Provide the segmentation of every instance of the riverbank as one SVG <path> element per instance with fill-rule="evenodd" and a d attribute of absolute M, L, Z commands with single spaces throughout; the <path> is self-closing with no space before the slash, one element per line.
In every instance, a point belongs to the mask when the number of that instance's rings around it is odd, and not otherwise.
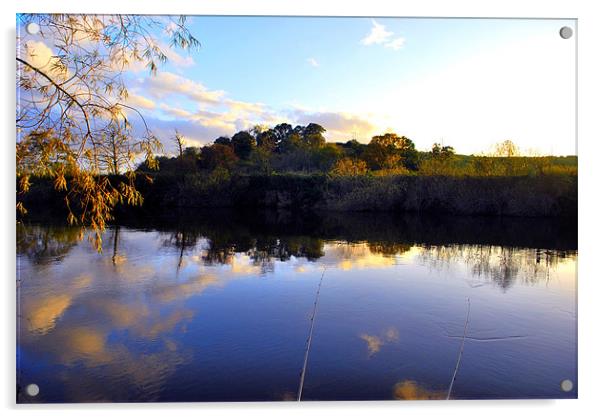
<path fill-rule="evenodd" d="M 186 175 L 165 174 L 159 173 L 148 177 L 138 176 L 135 184 L 145 200 L 141 207 L 119 205 L 116 209 L 116 214 L 159 214 L 179 208 L 233 208 L 282 209 L 294 211 L 392 212 L 467 215 L 523 216 L 530 217 L 577 217 L 577 191 L 578 179 L 576 175 L 550 174 L 531 176 L 428 176 L 406 175 L 374 176 L 331 176 L 319 174 L 223 175 L 197 173 Z M 31 190 L 18 198 L 31 213 L 50 212 L 60 214 L 64 209 L 64 195 L 54 190 L 50 179 L 37 178 L 32 180 Z M 123 179 L 119 176 L 111 176 L 110 181 L 117 183 Z"/>

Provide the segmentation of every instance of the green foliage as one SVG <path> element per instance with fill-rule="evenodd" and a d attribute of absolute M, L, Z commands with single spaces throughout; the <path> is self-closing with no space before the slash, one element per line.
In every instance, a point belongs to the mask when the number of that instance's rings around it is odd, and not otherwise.
<path fill-rule="evenodd" d="M 334 210 L 357 211 L 372 211 L 376 210 L 410 212 L 423 212 L 471 215 L 552 216 L 577 216 L 577 177 L 565 175 L 543 175 L 535 177 L 506 176 L 488 177 L 474 177 L 402 175 L 403 176 L 383 176 L 333 177 L 328 185 L 328 192 L 325 198 L 326 208 Z"/>
<path fill-rule="evenodd" d="M 514 144 L 511 140 L 506 140 L 495 145 L 493 155 L 499 157 L 514 157 L 519 155 L 519 150 L 518 146 Z"/>
<path fill-rule="evenodd" d="M 452 146 L 435 143 L 429 152 L 418 152 L 410 139 L 392 133 L 376 136 L 366 145 L 354 140 L 343 143 L 329 143 L 324 140 L 324 128 L 316 124 L 293 127 L 284 123 L 271 128 L 259 127 L 236 133 L 232 139 L 221 137 L 201 149 L 184 149 L 181 159 L 158 157 L 159 173 L 153 174 L 142 165 L 140 170 L 150 175 L 155 181 L 148 194 L 142 193 L 150 205 L 275 207 L 296 210 L 302 208 L 321 208 L 339 210 L 427 211 L 449 213 L 545 216 L 576 213 L 577 157 L 510 157 L 457 155 Z M 500 147 L 513 154 L 513 144 L 504 142 Z M 162 180 L 167 174 L 169 182 Z"/>
<path fill-rule="evenodd" d="M 331 168 L 330 174 L 333 176 L 357 176 L 364 175 L 368 172 L 368 168 L 366 162 L 362 160 L 346 157 L 337 161 L 332 169 Z"/>
<path fill-rule="evenodd" d="M 214 143 L 217 144 L 227 146 L 231 146 L 231 139 L 228 137 L 222 136 L 215 139 Z"/>
<path fill-rule="evenodd" d="M 201 148 L 187 147 L 175 157 L 162 156 L 140 164 L 134 188 L 127 176 L 98 176 L 74 180 L 71 172 L 56 172 L 46 181 L 39 179 L 47 174 L 42 170 L 34 179 L 25 173 L 17 177 L 19 189 L 25 191 L 31 188 L 36 190 L 33 202 L 25 199 L 22 193 L 18 195 L 18 207 L 54 207 L 58 205 L 35 203 L 36 198 L 62 202 L 66 185 L 84 189 L 96 183 L 111 191 L 109 185 L 123 183 L 109 201 L 111 207 L 94 204 L 106 212 L 113 207 L 118 213 L 153 212 L 160 208 L 242 207 L 247 208 L 276 208 L 294 211 L 320 209 L 354 211 L 388 211 L 531 216 L 576 216 L 577 200 L 577 157 L 510 157 L 457 155 L 451 146 L 434 145 L 429 152 L 418 152 L 410 139 L 390 133 L 375 137 L 366 145 L 353 140 L 343 143 L 329 143 L 324 140 L 324 128 L 316 124 L 294 127 L 282 123 L 273 128 L 259 127 L 236 133 L 232 138 L 222 137 Z M 36 167 L 36 159 L 54 155 L 36 151 L 40 141 L 52 143 L 51 138 L 41 138 L 21 150 L 22 166 Z M 125 203 L 142 204 L 142 208 L 126 208 Z M 52 160 L 42 165 L 46 171 L 53 168 Z"/>
<path fill-rule="evenodd" d="M 383 135 L 373 137 L 363 153 L 363 158 L 371 169 L 376 170 L 387 170 L 396 168 L 402 165 L 407 168 L 413 170 L 417 169 L 418 163 L 418 155 L 413 142 L 408 138 L 392 133 L 387 133 Z"/>
<path fill-rule="evenodd" d="M 216 143 L 202 148 L 199 162 L 199 166 L 204 169 L 213 170 L 217 168 L 223 168 L 230 171 L 235 165 L 239 159 L 232 147 Z"/>
<path fill-rule="evenodd" d="M 439 143 L 435 143 L 432 147 L 430 154 L 431 154 L 431 157 L 439 159 L 447 159 L 451 157 L 455 154 L 455 151 L 453 147 L 449 146 L 444 146 Z"/>
<path fill-rule="evenodd" d="M 357 159 L 361 157 L 364 152 L 366 145 L 361 143 L 354 139 L 352 139 L 345 143 L 340 145 L 344 152 L 346 156 Z"/>
<path fill-rule="evenodd" d="M 453 176 L 383 173 L 379 172 L 354 175 L 332 175 L 292 173 L 276 174 L 238 175 L 220 166 L 212 170 L 204 170 L 184 175 L 163 172 L 149 174 L 151 182 L 138 178 L 136 185 L 144 200 L 141 208 L 126 207 L 125 202 L 117 202 L 117 213 L 135 213 L 139 211 L 153 213 L 169 211 L 173 208 L 229 207 L 248 208 L 274 208 L 294 211 L 319 210 L 419 212 L 471 215 L 538 216 L 577 216 L 577 176 L 562 174 L 544 174 L 536 176 Z M 52 182 L 35 178 L 32 182 L 32 192 L 18 198 L 32 211 L 62 206 L 62 194 L 54 189 Z M 118 179 L 106 178 L 113 182 Z"/>
<path fill-rule="evenodd" d="M 256 146 L 256 141 L 254 137 L 249 132 L 245 131 L 240 131 L 233 136 L 231 140 L 231 144 L 235 154 L 241 159 L 248 159 L 252 152 Z"/>

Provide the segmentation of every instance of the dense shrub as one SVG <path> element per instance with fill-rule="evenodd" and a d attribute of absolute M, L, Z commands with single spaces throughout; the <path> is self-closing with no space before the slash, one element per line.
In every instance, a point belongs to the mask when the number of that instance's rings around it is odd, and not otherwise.
<path fill-rule="evenodd" d="M 210 207 L 282 208 L 297 211 L 321 209 L 337 211 L 383 211 L 524 216 L 577 216 L 577 176 L 564 174 L 542 174 L 535 176 L 450 176 L 373 173 L 366 175 L 344 176 L 333 176 L 315 174 L 232 175 L 228 170 L 219 167 L 209 172 L 197 172 L 186 175 L 160 174 L 141 176 L 137 179 L 137 187 L 145 198 L 141 209 L 124 206 L 117 207 L 119 213 L 140 211 L 151 213 L 161 213 L 179 207 L 197 208 Z M 32 179 L 32 193 L 18 197 L 29 208 L 40 211 L 60 209 L 63 204 L 63 196 L 53 190 L 52 182 L 44 179 Z"/>
<path fill-rule="evenodd" d="M 577 216 L 577 177 L 564 175 L 541 175 L 536 177 L 526 176 L 471 177 L 417 176 L 396 176 L 345 178 L 331 178 L 324 206 L 329 209 L 351 211 L 378 210 L 416 212 L 526 216 Z"/>

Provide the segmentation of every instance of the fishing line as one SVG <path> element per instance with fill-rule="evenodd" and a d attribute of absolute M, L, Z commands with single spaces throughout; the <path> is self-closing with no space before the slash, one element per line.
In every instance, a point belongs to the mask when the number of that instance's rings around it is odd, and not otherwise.
<path fill-rule="evenodd" d="M 448 391 L 446 399 L 449 400 L 450 398 L 453 387 L 461 361 L 462 356 L 467 333 L 467 329 L 469 320 L 470 308 L 470 298 L 467 298 L 467 312 L 466 319 L 464 327 L 464 331 L 462 340 L 458 357 L 455 369 L 452 378 Z"/>
<path fill-rule="evenodd" d="M 319 282 L 314 303 L 312 315 L 310 319 L 310 326 L 309 333 L 308 337 L 306 341 L 306 347 L 303 366 L 302 369 L 297 397 L 297 401 L 301 401 L 302 394 L 308 361 L 308 358 L 312 340 L 313 334 L 315 316 L 316 316 L 319 299 L 320 292 L 322 283 L 326 269 L 325 266 Z"/>

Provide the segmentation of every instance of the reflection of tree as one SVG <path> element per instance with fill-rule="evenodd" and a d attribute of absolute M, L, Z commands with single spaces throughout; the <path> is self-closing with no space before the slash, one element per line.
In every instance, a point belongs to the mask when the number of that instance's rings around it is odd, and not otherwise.
<path fill-rule="evenodd" d="M 77 227 L 55 226 L 48 226 L 26 225 L 20 222 L 17 225 L 17 254 L 27 256 L 34 264 L 43 265 L 58 260 L 62 260 L 83 236 L 83 230 Z"/>
<path fill-rule="evenodd" d="M 381 254 L 387 256 L 391 256 L 395 255 L 402 254 L 408 251 L 412 248 L 412 244 L 408 243 L 396 242 L 382 242 L 369 242 L 368 246 L 371 252 L 377 254 Z"/>
<path fill-rule="evenodd" d="M 444 268 L 455 262 L 464 262 L 476 277 L 488 279 L 503 289 L 509 289 L 518 279 L 529 284 L 534 284 L 542 280 L 548 280 L 550 271 L 555 269 L 564 259 L 575 257 L 576 251 L 548 250 L 482 245 L 447 245 L 445 246 L 428 246 L 423 248 L 421 256 L 423 260 L 432 266 L 439 269 Z"/>
<path fill-rule="evenodd" d="M 252 259 L 255 264 L 268 267 L 274 259 L 282 261 L 286 261 L 293 257 L 304 257 L 311 261 L 317 260 L 324 255 L 324 242 L 320 239 L 304 236 L 282 237 L 284 238 L 268 237 L 247 238 L 235 241 L 219 239 L 209 238 L 204 260 L 209 264 L 227 264 L 231 262 L 233 256 L 237 253 L 245 253 Z"/>
<path fill-rule="evenodd" d="M 279 241 L 277 248 L 280 260 L 288 260 L 291 256 L 298 257 L 304 257 L 311 261 L 317 260 L 324 255 L 323 246 L 323 241 L 317 238 L 306 236 L 298 236 L 294 237 L 289 237 Z"/>
<path fill-rule="evenodd" d="M 365 243 L 368 251 L 375 255 L 391 256 L 405 253 L 414 245 L 425 245 L 424 255 L 432 265 L 446 264 L 454 260 L 469 263 L 476 277 L 487 277 L 507 289 L 519 276 L 529 281 L 539 281 L 561 259 L 575 253 L 576 246 L 571 227 L 539 220 L 493 222 L 479 218 L 454 218 L 453 222 L 425 217 L 406 216 L 392 217 L 387 215 L 368 217 L 351 214 L 339 215 L 327 214 L 308 216 L 293 216 L 287 212 L 267 212 L 248 214 L 242 211 L 213 211 L 193 217 L 153 218 L 152 223 L 139 219 L 128 223 L 146 230 L 149 225 L 165 233 L 164 245 L 177 249 L 177 270 L 180 271 L 187 255 L 198 257 L 206 264 L 232 264 L 237 255 L 245 255 L 264 272 L 273 271 L 275 261 L 286 261 L 293 257 L 316 261 L 325 255 L 325 242 L 341 243 L 337 256 L 347 260 L 357 260 L 358 255 L 355 243 Z M 62 234 L 76 238 L 81 229 L 49 227 L 37 231 L 38 237 L 34 239 L 20 237 L 19 250 L 24 253 L 26 245 L 32 246 L 28 251 L 33 255 L 38 252 L 50 255 L 61 248 L 73 244 L 60 244 Z M 110 237 L 113 244 L 113 264 L 117 265 L 125 254 L 119 251 L 123 233 L 116 226 Z M 556 250 L 518 250 L 525 247 L 541 247 L 548 245 Z M 56 245 L 55 250 L 46 247 Z M 467 245 L 457 245 L 458 241 Z"/>
<path fill-rule="evenodd" d="M 230 225 L 224 228 L 220 225 L 211 227 L 200 228 L 196 225 L 178 225 L 176 231 L 170 232 L 169 237 L 164 241 L 164 245 L 177 248 L 179 253 L 178 270 L 181 266 L 186 252 L 197 250 L 198 245 L 203 239 L 202 258 L 206 265 L 223 264 L 231 264 L 236 254 L 245 254 L 252 260 L 253 264 L 261 267 L 262 271 L 273 271 L 273 260 L 287 261 L 292 257 L 302 257 L 312 261 L 324 256 L 324 241 L 318 238 L 302 235 L 287 235 L 283 234 L 278 236 L 264 233 L 251 233 L 245 228 Z"/>
<path fill-rule="evenodd" d="M 181 228 L 176 231 L 171 233 L 170 237 L 163 243 L 167 246 L 174 246 L 179 250 L 179 254 L 177 266 L 177 271 L 178 273 L 182 265 L 184 255 L 186 250 L 193 248 L 196 246 L 200 236 L 197 231 L 191 230 L 185 228 Z"/>
<path fill-rule="evenodd" d="M 113 228 L 113 235 L 112 239 L 113 243 L 113 249 L 111 259 L 114 266 L 120 263 L 121 257 L 118 252 L 120 229 L 120 228 L 121 227 L 117 226 Z"/>
<path fill-rule="evenodd" d="M 220 264 L 230 264 L 235 254 L 249 252 L 253 245 L 251 237 L 246 232 L 239 235 L 230 233 L 227 232 L 223 234 L 216 233 L 207 236 L 207 245 L 203 259 L 207 265 Z"/>

